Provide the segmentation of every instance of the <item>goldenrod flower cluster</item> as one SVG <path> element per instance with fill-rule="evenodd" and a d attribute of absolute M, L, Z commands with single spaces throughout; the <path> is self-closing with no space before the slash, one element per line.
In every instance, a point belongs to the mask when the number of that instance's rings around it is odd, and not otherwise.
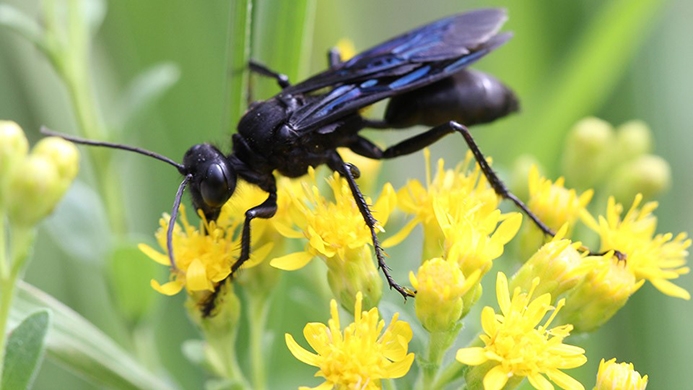
<path fill-rule="evenodd" d="M 266 258 L 273 267 L 289 271 L 301 269 L 316 258 L 326 264 L 328 284 L 335 298 L 331 302 L 327 324 L 309 323 L 302 332 L 312 351 L 304 348 L 287 332 L 286 345 L 297 359 L 319 369 L 315 375 L 324 378 L 318 389 L 379 389 L 386 380 L 414 376 L 417 388 L 439 388 L 464 382 L 469 389 L 512 389 L 526 379 L 536 389 L 582 389 L 586 388 L 565 371 L 585 364 L 585 350 L 566 341 L 572 333 L 592 332 L 610 319 L 647 280 L 666 295 L 690 300 L 690 294 L 672 281 L 689 271 L 685 261 L 691 241 L 685 234 L 657 234 L 656 202 L 643 202 L 643 195 L 635 195 L 627 212 L 613 197 L 605 198 L 606 211 L 589 210 L 599 190 L 566 188 L 566 179 L 551 180 L 541 176 L 537 167 L 529 171 L 527 204 L 556 234 L 547 238 L 526 220 L 523 228 L 521 213 L 500 211 L 500 200 L 469 153 L 453 170 L 439 160 L 432 174 L 426 150 L 427 177 L 424 183 L 413 179 L 397 191 L 389 182 L 381 186 L 377 197 L 366 200 L 378 221 L 384 249 L 404 244 L 416 226 L 424 230 L 420 254 L 413 255 L 421 265 L 409 277 L 416 294 L 414 305 L 418 325 L 396 313 L 386 326 L 378 307 L 382 293 L 382 279 L 374 261 L 372 238 L 345 180 L 336 174 L 324 175 L 312 170 L 306 178 L 279 181 L 279 214 L 269 221 L 253 221 L 252 259 L 244 268 L 252 267 Z M 177 264 L 168 283 L 151 282 L 155 289 L 170 296 L 185 288 L 198 304 L 226 278 L 239 250 L 239 231 L 246 209 L 264 201 L 265 194 L 241 184 L 217 221 L 202 221 L 199 229 L 192 226 L 182 212 L 181 225 L 175 228 L 173 243 Z M 643 133 L 641 123 L 627 124 L 617 138 L 603 122 L 591 119 L 577 124 L 579 143 L 566 159 L 598 152 L 602 146 L 589 144 L 589 133 L 630 147 L 630 158 L 639 158 L 647 149 L 636 135 Z M 498 309 L 490 306 L 481 309 L 481 334 L 467 347 L 454 346 L 458 336 L 483 291 L 481 283 L 489 272 L 494 277 Z M 644 388 L 648 378 L 609 362 L 601 365 L 596 389 Z M 521 266 L 511 277 L 492 269 L 516 235 L 519 241 Z M 592 230 L 600 245 L 590 248 L 572 238 L 573 234 Z M 168 256 L 143 245 L 143 250 L 156 261 L 168 266 Z M 166 247 L 164 233 L 169 217 L 164 217 L 157 237 L 162 248 Z M 389 229 L 389 224 L 405 215 L 409 220 L 398 229 Z M 339 314 L 338 303 L 355 319 L 347 324 Z M 300 250 L 271 251 L 287 243 L 301 246 Z M 416 338 L 421 349 L 411 353 L 409 342 Z M 393 258 L 388 264 L 399 267 L 403 262 Z M 419 374 L 407 374 L 414 365 Z M 422 329 L 418 337 L 412 328 Z M 604 176 L 609 171 L 599 165 Z"/>

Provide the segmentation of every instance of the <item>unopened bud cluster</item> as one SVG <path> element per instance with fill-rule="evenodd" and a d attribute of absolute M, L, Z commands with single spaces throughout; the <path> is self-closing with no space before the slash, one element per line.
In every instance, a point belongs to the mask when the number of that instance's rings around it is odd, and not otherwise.
<path fill-rule="evenodd" d="M 583 189 L 606 186 L 605 191 L 615 197 L 618 202 L 627 203 L 638 193 L 642 193 L 645 199 L 651 199 L 668 188 L 671 180 L 670 167 L 664 159 L 651 153 L 652 147 L 651 132 L 647 125 L 640 121 L 630 121 L 614 129 L 611 124 L 596 118 L 585 118 L 576 124 L 568 135 L 563 161 L 563 171 L 567 180 L 574 188 Z"/>
<path fill-rule="evenodd" d="M 79 156 L 77 149 L 73 144 L 60 138 L 53 137 L 45 138 L 39 141 L 29 153 L 28 148 L 28 142 L 22 130 L 16 123 L 9 121 L 0 121 L 0 205 L 6 212 L 10 221 L 14 226 L 23 227 L 29 227 L 34 225 L 49 214 L 66 191 L 78 172 Z"/>

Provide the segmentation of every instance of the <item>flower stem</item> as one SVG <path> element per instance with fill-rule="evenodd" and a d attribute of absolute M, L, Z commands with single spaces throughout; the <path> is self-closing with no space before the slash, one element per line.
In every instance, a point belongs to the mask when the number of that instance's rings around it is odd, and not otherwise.
<path fill-rule="evenodd" d="M 455 360 L 444 369 L 433 383 L 429 388 L 432 390 L 436 390 L 443 389 L 446 385 L 460 377 L 464 375 L 468 367 L 461 364 Z"/>
<path fill-rule="evenodd" d="M 267 388 L 266 361 L 267 355 L 264 353 L 263 342 L 268 316 L 269 300 L 267 294 L 261 294 L 250 297 L 248 306 L 249 310 L 250 356 L 251 360 L 253 388 L 257 390 L 263 390 Z"/>
<path fill-rule="evenodd" d="M 423 379 L 423 388 L 427 390 L 431 386 L 439 369 L 441 362 L 450 340 L 449 332 L 434 332 L 430 333 L 427 357 L 425 363 L 422 363 Z"/>
<path fill-rule="evenodd" d="M 44 6 L 45 11 L 46 27 L 44 39 L 45 43 L 41 48 L 59 76 L 65 84 L 81 134 L 90 139 L 105 139 L 107 132 L 93 92 L 90 87 L 89 54 L 89 31 L 84 19 L 82 6 L 78 2 L 73 0 L 68 6 L 67 41 L 60 41 L 63 36 L 59 30 L 57 14 L 58 10 L 53 1 L 47 1 Z M 117 189 L 121 188 L 118 175 L 112 172 L 110 152 L 96 148 L 88 148 L 88 155 L 97 173 L 93 176 L 97 179 L 98 188 L 101 193 L 113 232 L 117 235 L 125 234 L 125 221 L 121 203 Z"/>
<path fill-rule="evenodd" d="M 15 290 L 17 279 L 21 276 L 35 236 L 35 228 L 19 228 L 14 230 L 12 236 L 10 262 L 8 263 L 7 255 L 8 251 L 6 245 L 5 217 L 4 213 L 0 213 L 0 262 L 2 262 L 2 272 L 0 275 L 0 376 L 1 379 L 4 367 L 5 350 L 8 332 L 6 330 Z"/>

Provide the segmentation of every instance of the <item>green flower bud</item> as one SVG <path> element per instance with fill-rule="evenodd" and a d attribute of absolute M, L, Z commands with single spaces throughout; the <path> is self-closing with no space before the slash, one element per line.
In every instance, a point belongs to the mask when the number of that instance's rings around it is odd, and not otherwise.
<path fill-rule="evenodd" d="M 332 259 L 326 262 L 328 266 L 327 278 L 329 287 L 344 309 L 351 313 L 355 305 L 355 298 L 358 292 L 363 293 L 363 308 L 366 310 L 377 306 L 382 296 L 382 280 L 378 271 L 373 261 L 369 246 L 365 245 L 360 248 L 347 248 L 339 259 Z"/>
<path fill-rule="evenodd" d="M 241 301 L 235 293 L 233 287 L 233 283 L 227 282 L 219 286 L 221 290 L 216 297 L 214 309 L 210 316 L 204 317 L 200 308 L 200 302 L 206 301 L 207 296 L 212 292 L 197 292 L 190 296 L 186 302 L 186 307 L 188 314 L 194 323 L 198 325 L 205 335 L 208 342 L 212 343 L 216 340 L 223 339 L 236 330 L 239 326 L 239 321 L 241 313 Z"/>
<path fill-rule="evenodd" d="M 544 170 L 537 159 L 531 155 L 523 155 L 515 160 L 511 174 L 510 183 L 510 187 L 513 193 L 521 199 L 528 199 L 530 195 L 529 182 L 527 179 L 533 166 L 537 168 L 543 174 Z"/>
<path fill-rule="evenodd" d="M 51 212 L 63 192 L 58 189 L 62 187 L 56 166 L 49 159 L 44 156 L 31 155 L 22 161 L 10 179 L 10 192 L 8 198 L 8 215 L 12 224 L 23 227 L 31 227 Z"/>
<path fill-rule="evenodd" d="M 48 215 L 54 208 L 73 180 L 77 173 L 79 156 L 76 148 L 70 143 L 58 138 L 50 137 L 39 142 L 30 155 L 24 159 L 15 167 L 14 172 L 9 179 L 8 209 L 10 221 L 17 226 L 28 227 L 33 226 Z"/>
<path fill-rule="evenodd" d="M 633 120 L 623 124 L 616 129 L 616 141 L 614 150 L 619 160 L 626 161 L 644 154 L 650 153 L 652 148 L 652 136 L 649 127 L 643 121 Z"/>
<path fill-rule="evenodd" d="M 426 330 L 430 332 L 443 332 L 452 329 L 461 317 L 464 307 L 463 296 L 469 288 L 465 281 L 465 277 L 456 263 L 438 258 L 425 261 L 419 269 L 417 275 L 410 273 L 410 280 L 417 293 L 415 304 L 416 315 Z"/>
<path fill-rule="evenodd" d="M 573 325 L 575 333 L 591 332 L 605 323 L 621 308 L 625 305 L 629 297 L 641 287 L 645 280 L 636 281 L 635 276 L 628 270 L 624 261 L 618 260 L 610 253 L 604 256 L 594 257 L 587 257 L 585 261 L 595 262 L 592 269 L 578 286 L 573 289 L 566 298 L 566 306 L 558 313 L 559 323 L 568 323 Z"/>
<path fill-rule="evenodd" d="M 567 181 L 572 186 L 579 189 L 593 188 L 604 176 L 609 171 L 611 160 L 610 155 L 615 137 L 613 128 L 608 122 L 595 118 L 585 118 L 574 125 L 568 135 L 562 163 L 563 171 Z"/>
<path fill-rule="evenodd" d="M 59 137 L 48 137 L 40 140 L 32 149 L 32 154 L 45 156 L 54 163 L 58 171 L 58 174 L 63 182 L 68 186 L 77 175 L 79 167 L 79 154 L 74 144 Z"/>
<path fill-rule="evenodd" d="M 27 155 L 28 147 L 28 142 L 21 128 L 15 122 L 9 121 L 0 121 L 0 207 L 4 207 L 7 197 L 8 188 L 10 180 L 17 167 Z"/>
<path fill-rule="evenodd" d="M 509 290 L 512 291 L 519 286 L 523 291 L 529 291 L 535 278 L 539 278 L 540 283 L 536 288 L 534 294 L 538 296 L 549 292 L 555 301 L 561 295 L 575 287 L 582 280 L 587 268 L 583 266 L 584 260 L 576 248 L 581 243 L 573 243 L 569 240 L 560 238 L 563 231 L 558 233 L 559 238 L 543 245 L 515 274 L 510 283 Z"/>
<path fill-rule="evenodd" d="M 608 185 L 607 192 L 613 195 L 618 203 L 630 203 L 638 193 L 642 194 L 644 199 L 652 199 L 669 188 L 671 183 L 671 170 L 668 162 L 659 156 L 651 155 L 643 155 L 622 165 L 612 174 L 608 181 Z"/>

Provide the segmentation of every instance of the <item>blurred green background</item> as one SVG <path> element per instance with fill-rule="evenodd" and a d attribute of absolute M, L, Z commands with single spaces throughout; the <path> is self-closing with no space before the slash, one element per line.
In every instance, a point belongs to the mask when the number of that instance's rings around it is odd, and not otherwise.
<path fill-rule="evenodd" d="M 566 131 L 580 118 L 594 114 L 616 125 L 635 118 L 648 122 L 654 134 L 655 153 L 665 157 L 672 166 L 673 186 L 660 200 L 658 232 L 693 232 L 693 183 L 690 172 L 693 161 L 690 132 L 693 121 L 693 43 L 693 2 L 686 0 L 652 0 L 608 1 L 586 0 L 563 2 L 529 0 L 520 2 L 482 1 L 323 0 L 315 3 L 311 40 L 305 51 L 277 45 L 273 37 L 257 35 L 251 56 L 291 75 L 295 82 L 325 67 L 325 51 L 343 37 L 350 37 L 359 51 L 401 32 L 446 15 L 485 6 L 507 7 L 510 19 L 503 30 L 515 32 L 514 39 L 475 66 L 495 75 L 514 89 L 522 101 L 522 113 L 476 131 L 477 140 L 501 172 L 509 170 L 518 154 L 534 154 L 554 175 Z M 190 145 L 208 140 L 228 149 L 230 142 L 227 55 L 230 1 L 214 0 L 199 2 L 177 0 L 110 0 L 92 52 L 93 88 L 97 93 L 102 112 L 117 141 L 150 149 L 177 160 Z M 79 312 L 127 348 L 159 361 L 183 388 L 199 388 L 205 373 L 183 358 L 180 343 L 197 335 L 180 308 L 184 297 L 160 298 L 147 286 L 152 275 L 163 281 L 165 269 L 140 262 L 132 272 L 144 286 L 133 299 L 153 302 L 145 313 L 125 318 L 113 302 L 113 271 L 102 260 L 110 244 L 104 217 L 95 203 L 81 203 L 79 218 L 61 209 L 43 226 L 26 279 Z M 587 346 L 589 362 L 578 375 L 589 388 L 600 358 L 616 357 L 620 361 L 633 362 L 637 370 L 650 376 L 650 389 L 690 388 L 693 378 L 693 336 L 690 331 L 693 315 L 690 302 L 666 297 L 647 284 L 618 315 L 602 329 L 578 340 Z M 0 118 L 17 121 L 35 142 L 41 124 L 63 132 L 74 132 L 75 121 L 65 89 L 43 56 L 30 43 L 6 29 L 0 29 Z M 162 213 L 169 211 L 180 175 L 168 166 L 126 153 L 120 153 L 118 173 L 123 177 L 127 227 L 133 242 L 153 242 L 152 234 Z M 144 107 L 135 118 L 121 124 L 118 114 L 128 102 L 118 100 L 129 83 L 143 71 L 166 62 L 163 73 L 178 81 L 153 105 Z M 273 311 L 276 343 L 287 330 L 297 335 L 307 320 L 320 320 L 310 310 L 327 307 L 327 299 L 317 302 L 289 287 Z M 270 357 L 271 387 L 294 386 L 313 375 L 311 370 L 284 354 Z M 47 360 L 36 381 L 37 389 L 96 387 Z M 410 177 L 423 178 L 422 156 L 418 154 L 385 164 L 381 181 L 392 181 L 397 189 Z M 451 137 L 432 148 L 432 155 L 444 157 L 453 165 L 466 149 L 462 140 Z M 28 0 L 1 0 L 0 4 L 11 4 L 40 21 L 40 1 Z M 288 12 L 275 26 L 254 26 L 259 31 L 279 30 L 296 22 Z M 602 43 L 599 34 L 609 34 L 625 25 L 630 27 L 614 42 Z M 295 55 L 301 65 L 289 70 L 280 68 L 286 55 Z M 79 246 L 84 256 L 75 257 L 62 252 L 65 242 Z M 256 16 L 278 6 L 273 0 L 256 3 Z M 393 267 L 397 278 L 404 281 L 413 264 Z M 689 291 L 693 290 L 693 279 L 688 274 L 675 282 Z M 95 181 L 88 167 L 82 165 L 81 182 L 89 184 Z M 385 144 L 403 135 L 369 134 Z M 259 86 L 255 98 L 267 98 L 273 86 Z M 628 24 L 633 17 L 627 10 L 647 12 L 634 26 Z M 89 199 L 90 191 L 81 185 L 73 199 Z M 385 300 L 401 306 L 398 295 L 385 292 Z M 293 274 L 287 284 L 309 282 Z M 70 229 L 69 237 L 82 239 L 71 242 L 63 236 Z M 578 75 L 568 81 L 565 74 Z"/>

